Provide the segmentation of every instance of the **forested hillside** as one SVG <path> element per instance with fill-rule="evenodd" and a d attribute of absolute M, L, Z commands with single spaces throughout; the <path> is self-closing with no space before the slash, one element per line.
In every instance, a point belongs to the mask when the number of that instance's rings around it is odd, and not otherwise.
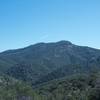
<path fill-rule="evenodd" d="M 40 43 L 24 48 L 15 50 L 11 50 L 0 53 L 0 71 L 10 76 L 20 80 L 27 81 L 33 84 L 38 84 L 40 80 L 44 79 L 46 76 L 46 79 L 52 80 L 52 79 L 64 77 L 64 76 L 82 72 L 82 73 L 91 71 L 92 70 L 99 70 L 100 66 L 100 50 L 95 49 L 88 47 L 79 46 L 75 45 L 68 41 L 59 41 L 61 42 L 49 43 Z M 49 81 L 47 80 L 46 80 L 44 81 Z"/>
<path fill-rule="evenodd" d="M 68 41 L 59 41 L 61 42 L 49 43 L 39 43 L 25 48 L 14 50 L 10 50 L 0 53 L 0 100 L 100 100 L 100 50 L 88 47 L 82 46 L 78 46 Z"/>
<path fill-rule="evenodd" d="M 20 81 L 14 79 L 10 77 L 3 75 L 0 76 L 0 100 L 100 100 L 100 72 L 96 73 L 91 73 L 90 75 L 84 74 L 80 74 L 68 77 L 63 78 L 58 80 L 53 80 L 39 86 L 33 89 L 29 84 L 26 84 Z"/>

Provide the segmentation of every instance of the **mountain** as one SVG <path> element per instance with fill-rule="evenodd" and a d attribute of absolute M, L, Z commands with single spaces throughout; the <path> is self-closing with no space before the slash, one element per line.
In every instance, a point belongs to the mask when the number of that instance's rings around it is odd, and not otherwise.
<path fill-rule="evenodd" d="M 55 79 L 56 79 L 70 75 L 77 73 L 86 73 L 92 70 L 99 70 L 100 66 L 100 50 L 88 47 L 83 46 L 79 46 L 75 45 L 68 41 L 58 41 L 60 42 L 50 43 L 40 43 L 24 48 L 15 50 L 11 50 L 0 53 L 0 72 L 8 75 L 17 79 L 25 81 L 35 85 L 45 82 Z M 45 78 L 46 80 L 43 79 Z"/>
<path fill-rule="evenodd" d="M 40 43 L 36 44 L 23 48 L 15 50 L 10 50 L 0 53 L 0 100 L 100 100 L 100 50 L 84 46 L 79 46 L 72 43 L 68 41 L 58 41 L 60 42 L 44 43 Z"/>

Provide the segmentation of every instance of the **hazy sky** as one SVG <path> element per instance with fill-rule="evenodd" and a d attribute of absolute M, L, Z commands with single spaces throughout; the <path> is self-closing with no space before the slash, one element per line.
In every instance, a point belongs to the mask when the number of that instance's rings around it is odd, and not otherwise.
<path fill-rule="evenodd" d="M 81 45 L 85 45 L 93 47 L 100 48 L 100 0 L 0 0 L 0 51 L 6 50 L 9 49 L 13 49 L 23 47 L 39 42 L 46 42 L 63 40 L 67 40 L 71 41 L 76 44 Z"/>

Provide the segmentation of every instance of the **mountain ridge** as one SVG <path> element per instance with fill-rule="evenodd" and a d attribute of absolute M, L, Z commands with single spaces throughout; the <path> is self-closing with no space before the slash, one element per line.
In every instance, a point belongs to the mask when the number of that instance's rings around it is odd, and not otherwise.
<path fill-rule="evenodd" d="M 93 49 L 100 50 L 99 48 L 95 48 L 90 46 L 86 46 L 84 45 L 82 46 L 77 44 L 73 44 L 72 42 L 65 40 L 59 40 L 61 41 L 53 42 L 42 42 L 31 44 L 31 45 L 20 48 L 15 49 L 11 49 L 5 50 L 1 52 L 0 53 L 0 54 L 4 53 L 8 53 L 14 51 L 26 49 L 26 48 L 31 47 L 35 45 L 44 44 L 51 44 L 62 43 L 66 43 L 67 41 L 68 44 L 72 44 L 77 46 L 86 47 Z"/>
<path fill-rule="evenodd" d="M 75 71 L 80 73 L 81 72 L 90 71 L 90 69 L 94 69 L 92 68 L 99 69 L 100 67 L 100 50 L 84 46 L 81 46 L 75 45 L 72 43 L 68 41 L 58 41 L 60 42 L 44 43 L 40 43 L 33 45 L 20 49 L 8 51 L 6 51 L 2 53 L 0 53 L 0 71 L 5 73 L 8 74 L 8 75 L 21 80 L 30 82 L 30 83 L 34 84 L 40 80 L 38 79 L 43 79 L 44 77 L 48 77 L 52 80 L 53 79 L 49 77 L 59 78 L 69 74 L 67 73 L 73 74 Z M 62 72 L 59 71 L 62 70 Z M 79 67 L 74 67 L 77 66 Z M 47 79 L 46 81 L 48 81 Z"/>

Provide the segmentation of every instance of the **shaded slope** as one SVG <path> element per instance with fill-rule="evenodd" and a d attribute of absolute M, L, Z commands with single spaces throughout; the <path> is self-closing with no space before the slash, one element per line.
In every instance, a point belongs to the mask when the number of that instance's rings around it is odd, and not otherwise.
<path fill-rule="evenodd" d="M 89 75 L 85 74 L 84 76 L 84 74 L 72 76 L 68 78 L 64 78 L 59 80 L 54 80 L 47 83 L 41 86 L 37 89 L 35 91 L 37 97 L 41 97 L 42 98 L 37 100 L 100 100 L 100 83 L 99 85 L 100 81 L 100 73 L 93 73 Z"/>

